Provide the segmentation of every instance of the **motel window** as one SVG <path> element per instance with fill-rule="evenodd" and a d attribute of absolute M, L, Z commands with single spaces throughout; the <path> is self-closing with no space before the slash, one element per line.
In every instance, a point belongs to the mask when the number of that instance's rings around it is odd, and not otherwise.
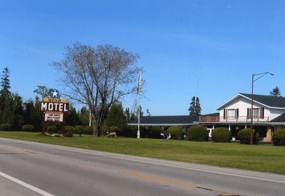
<path fill-rule="evenodd" d="M 253 111 L 253 116 L 254 118 L 258 118 L 260 113 L 260 109 L 258 108 L 254 108 Z"/>
<path fill-rule="evenodd" d="M 264 108 L 253 108 L 253 118 L 257 118 L 264 119 Z M 247 118 L 249 119 L 251 115 L 251 108 L 248 108 L 247 111 Z"/>
<path fill-rule="evenodd" d="M 226 116 L 233 119 L 238 119 L 239 113 L 239 109 L 227 109 L 226 112 Z"/>
<path fill-rule="evenodd" d="M 230 117 L 234 117 L 236 114 L 235 110 L 236 111 L 235 109 L 229 109 L 228 112 L 228 116 Z"/>

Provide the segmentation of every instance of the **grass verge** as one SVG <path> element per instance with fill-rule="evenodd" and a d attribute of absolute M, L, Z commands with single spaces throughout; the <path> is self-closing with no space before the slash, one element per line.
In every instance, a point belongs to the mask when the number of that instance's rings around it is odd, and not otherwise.
<path fill-rule="evenodd" d="M 241 169 L 274 173 L 285 175 L 285 148 L 281 146 L 263 145 L 252 145 L 252 146 L 235 143 L 223 143 L 203 142 L 181 141 L 174 140 L 170 141 L 155 139 L 117 138 L 108 138 L 100 137 L 96 138 L 92 136 L 84 135 L 80 137 L 76 134 L 71 138 L 55 137 L 39 136 L 38 133 L 16 132 L 8 132 L 0 131 L 0 137 L 24 140 L 72 147 L 109 152 L 147 157 L 186 162 L 210 165 L 224 167 Z"/>

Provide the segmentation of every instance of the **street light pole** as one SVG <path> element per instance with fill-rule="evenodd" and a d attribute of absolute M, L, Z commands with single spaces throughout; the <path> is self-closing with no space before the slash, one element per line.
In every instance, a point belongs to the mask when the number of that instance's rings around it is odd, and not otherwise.
<path fill-rule="evenodd" d="M 254 144 L 253 143 L 253 86 L 254 82 L 267 74 L 275 75 L 274 74 L 273 72 L 263 72 L 265 73 L 253 74 L 252 75 L 252 90 L 251 105 L 251 126 L 250 141 L 250 145 Z M 261 76 L 254 80 L 254 76 L 258 76 L 256 75 L 261 75 Z"/>
<path fill-rule="evenodd" d="M 140 73 L 138 84 L 138 89 L 139 99 L 139 103 L 138 118 L 138 127 L 137 134 L 137 138 L 140 138 L 140 112 L 141 114 L 140 107 L 141 109 L 140 104 L 140 99 L 141 95 L 140 92 L 141 78 L 141 70 Z"/>
<path fill-rule="evenodd" d="M 253 143 L 252 137 L 253 133 L 253 88 L 254 78 L 254 74 L 252 74 L 252 90 L 251 105 L 251 113 L 250 111 L 251 115 L 250 113 L 251 117 L 251 126 L 250 141 L 250 145 L 254 144 Z"/>

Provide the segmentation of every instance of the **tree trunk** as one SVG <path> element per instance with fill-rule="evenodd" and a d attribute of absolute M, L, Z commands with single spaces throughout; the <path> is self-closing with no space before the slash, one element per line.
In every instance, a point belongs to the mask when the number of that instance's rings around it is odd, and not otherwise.
<path fill-rule="evenodd" d="M 95 116 L 93 116 L 93 136 L 96 137 L 98 136 L 98 128 L 95 118 Z"/>

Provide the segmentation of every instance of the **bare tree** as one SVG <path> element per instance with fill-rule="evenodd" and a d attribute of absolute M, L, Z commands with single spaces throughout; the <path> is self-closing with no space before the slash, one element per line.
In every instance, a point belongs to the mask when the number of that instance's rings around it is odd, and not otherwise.
<path fill-rule="evenodd" d="M 110 106 L 121 98 L 129 94 L 135 93 L 137 89 L 135 81 L 136 82 L 138 75 L 140 69 L 136 65 L 139 55 L 131 52 L 127 52 L 117 47 L 113 47 L 112 45 L 98 45 L 96 49 L 90 46 L 79 44 L 81 43 L 75 42 L 72 47 L 65 47 L 66 52 L 62 61 L 58 62 L 53 62 L 51 65 L 64 73 L 63 82 L 67 87 L 68 92 L 66 96 L 71 99 L 79 102 L 88 105 L 92 115 L 93 121 L 93 135 L 98 136 L 99 131 L 103 124 Z"/>
<path fill-rule="evenodd" d="M 42 99 L 45 98 L 50 97 L 50 93 L 52 92 L 52 88 L 49 88 L 45 86 L 42 86 L 38 85 L 38 88 L 33 91 L 35 93 L 39 95 L 41 95 Z"/>

